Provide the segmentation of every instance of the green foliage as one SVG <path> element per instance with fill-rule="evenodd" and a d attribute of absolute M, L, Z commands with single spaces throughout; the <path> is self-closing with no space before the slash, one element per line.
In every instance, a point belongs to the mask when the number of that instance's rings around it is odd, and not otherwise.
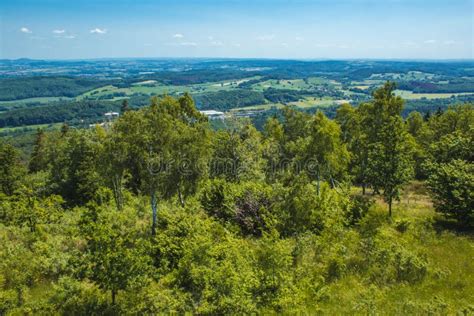
<path fill-rule="evenodd" d="M 81 282 L 69 277 L 62 277 L 54 286 L 54 291 L 49 300 L 52 306 L 52 309 L 65 315 L 99 315 L 112 315 L 117 313 L 117 310 L 111 307 L 104 295 L 99 289 L 99 288 L 87 282 Z"/>
<path fill-rule="evenodd" d="M 22 165 L 20 160 L 19 153 L 13 146 L 0 141 L 0 194 L 11 195 L 15 192 L 19 185 L 19 181 L 25 171 Z"/>
<path fill-rule="evenodd" d="M 44 130 L 38 129 L 37 132 L 34 146 L 29 163 L 29 172 L 35 172 L 47 170 L 48 160 L 45 141 L 46 142 Z"/>
<path fill-rule="evenodd" d="M 349 202 L 342 193 L 330 189 L 327 184 L 323 184 L 320 188 L 319 194 L 315 183 L 310 182 L 304 177 L 300 177 L 295 180 L 290 187 L 282 190 L 284 192 L 279 192 L 280 199 L 276 207 L 277 213 L 279 231 L 285 236 L 290 236 L 299 234 L 308 231 L 318 233 L 334 225 L 342 225 L 346 220 L 349 207 Z"/>
<path fill-rule="evenodd" d="M 101 148 L 101 146 L 94 131 L 72 131 L 62 135 L 58 140 L 55 147 L 51 148 L 50 157 L 51 168 L 50 169 L 50 179 L 53 192 L 57 193 L 64 197 L 66 201 L 73 205 L 79 205 L 84 204 L 91 200 L 101 185 L 102 181 L 99 175 L 98 166 L 98 159 Z"/>
<path fill-rule="evenodd" d="M 428 179 L 428 186 L 432 194 L 435 206 L 437 210 L 451 217 L 458 219 L 462 223 L 468 225 L 474 223 L 474 164 L 461 160 L 454 160 L 450 162 L 432 165 L 430 175 Z"/>
<path fill-rule="evenodd" d="M 261 104 L 265 104 L 265 99 L 263 95 L 259 92 L 254 91 L 250 90 L 239 89 L 237 90 L 223 91 L 215 92 L 211 92 L 194 96 L 196 106 L 200 109 L 227 110 L 234 108 L 242 107 Z"/>
<path fill-rule="evenodd" d="M 224 224 L 227 223 L 237 226 L 243 235 L 260 237 L 264 232 L 268 232 L 274 225 L 275 219 L 271 212 L 272 203 L 274 199 L 271 187 L 261 183 L 251 182 L 242 182 L 238 184 L 229 183 L 220 179 L 209 181 L 206 187 L 202 190 L 200 201 L 203 207 L 208 214 L 221 220 Z"/>
<path fill-rule="evenodd" d="M 80 221 L 80 230 L 82 235 L 86 242 L 86 248 L 82 256 L 79 260 L 80 267 L 78 272 L 80 277 L 89 279 L 95 283 L 101 288 L 111 292 L 112 302 L 115 306 L 117 293 L 137 284 L 145 285 L 147 271 L 149 268 L 149 259 L 146 255 L 146 250 L 147 242 L 138 238 L 133 228 L 128 225 L 131 219 L 127 217 L 126 213 L 117 214 L 104 206 L 90 205 L 84 212 Z M 121 226 L 120 230 L 116 229 Z"/>
<path fill-rule="evenodd" d="M 5 198 L 1 210 L 2 217 L 5 222 L 9 222 L 19 226 L 27 226 L 32 233 L 36 230 L 38 225 L 56 223 L 62 215 L 62 205 L 64 201 L 61 196 L 55 195 L 49 195 L 45 196 L 44 192 L 45 180 L 44 174 L 29 175 L 25 180 L 25 183 L 19 188 L 15 194 L 9 198 Z"/>
<path fill-rule="evenodd" d="M 44 97 L 57 96 L 72 97 L 99 86 L 106 85 L 106 82 L 101 82 L 95 79 L 76 78 L 68 77 L 33 77 L 29 78 L 5 78 L 0 81 L 0 100 L 12 100 L 36 97 Z"/>
<path fill-rule="evenodd" d="M 438 314 L 468 313 L 472 311 L 474 272 L 472 238 L 442 227 L 421 181 L 402 189 L 413 169 L 412 155 L 415 151 L 416 167 L 426 175 L 435 208 L 447 217 L 455 216 L 462 225 L 471 222 L 473 205 L 472 134 L 472 107 L 466 106 L 439 113 L 423 122 L 415 113 L 404 122 L 401 116 L 403 102 L 392 94 L 393 86 L 389 84 L 374 92 L 375 99 L 356 108 L 344 104 L 333 121 L 320 112 L 309 114 L 285 107 L 281 114 L 268 120 L 262 133 L 246 120 L 228 120 L 226 130 L 212 131 L 206 118 L 197 111 L 191 96 L 153 98 L 150 106 L 136 111 L 129 110 L 111 124 L 87 130 L 78 130 L 65 125 L 62 131 L 38 133 L 30 139 L 35 145 L 27 172 L 17 151 L 10 145 L 0 144 L 1 189 L 0 202 L 0 314 L 126 315 L 131 314 Z M 393 217 L 387 217 L 383 200 L 351 186 L 351 182 L 383 191 L 387 203 L 399 196 Z"/>
<path fill-rule="evenodd" d="M 308 94 L 308 92 L 304 91 L 293 90 L 285 89 L 279 89 L 269 88 L 264 91 L 264 95 L 266 99 L 273 103 L 286 103 L 300 100 L 303 96 Z"/>
<path fill-rule="evenodd" d="M 296 143 L 297 159 L 300 163 L 300 167 L 305 169 L 310 178 L 318 181 L 318 193 L 321 179 L 325 179 L 334 185 L 334 179 L 343 180 L 349 158 L 349 154 L 345 146 L 340 139 L 340 127 L 334 122 L 325 117 L 323 113 L 318 111 L 309 123 L 308 129 L 306 137 L 301 139 Z"/>
<path fill-rule="evenodd" d="M 425 128 L 419 138 L 421 143 L 425 150 L 427 158 L 422 166 L 428 180 L 428 184 L 436 210 L 450 217 L 457 219 L 461 225 L 471 225 L 473 220 L 473 190 L 474 180 L 472 176 L 474 156 L 473 157 L 474 135 L 472 127 L 474 124 L 474 118 L 472 104 L 466 106 L 450 109 L 439 115 L 431 117 L 428 121 Z"/>
<path fill-rule="evenodd" d="M 91 123 L 95 123 L 104 119 L 103 114 L 109 111 L 119 111 L 121 102 L 80 100 L 82 101 L 59 101 L 46 105 L 23 109 L 22 108 L 0 113 L 0 128 L 30 125 L 46 124 L 66 122 L 73 123 L 81 127 L 84 127 Z"/>
<path fill-rule="evenodd" d="M 392 201 L 398 198 L 400 189 L 413 175 L 413 154 L 414 140 L 409 136 L 404 127 L 401 115 L 403 104 L 403 100 L 399 97 L 393 96 L 394 84 L 387 82 L 384 86 L 374 92 L 374 100 L 372 104 L 366 104 L 366 111 L 367 115 L 363 120 L 363 125 L 365 126 L 368 144 L 367 161 L 369 181 L 376 191 L 378 188 L 383 189 L 383 195 L 389 206 L 389 214 L 392 215 Z"/>
<path fill-rule="evenodd" d="M 212 146 L 213 154 L 210 166 L 211 177 L 221 177 L 233 182 L 251 180 L 263 180 L 264 176 L 264 170 L 265 162 L 262 155 L 264 149 L 262 137 L 260 133 L 252 126 L 247 124 L 243 126 L 237 126 L 236 130 L 226 131 L 218 131 L 215 135 Z"/>
<path fill-rule="evenodd" d="M 355 195 L 351 197 L 351 204 L 350 211 L 348 219 L 349 223 L 353 225 L 358 223 L 361 219 L 365 217 L 365 216 L 373 206 L 376 202 L 371 197 L 364 195 Z"/>

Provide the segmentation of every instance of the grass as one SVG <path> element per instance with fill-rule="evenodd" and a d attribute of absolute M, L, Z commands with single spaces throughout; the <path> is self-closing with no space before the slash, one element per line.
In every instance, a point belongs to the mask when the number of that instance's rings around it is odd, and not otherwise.
<path fill-rule="evenodd" d="M 432 99 L 449 98 L 453 96 L 466 95 L 471 95 L 474 93 L 413 93 L 412 91 L 402 90 L 395 90 L 395 94 L 405 99 L 409 99 L 413 100 L 426 98 L 424 99 Z"/>
<path fill-rule="evenodd" d="M 394 203 L 393 218 L 389 220 L 378 229 L 380 233 L 397 243 L 405 245 L 406 249 L 418 254 L 428 263 L 428 270 L 426 276 L 421 281 L 413 283 L 404 282 L 392 284 L 378 285 L 368 280 L 366 272 L 354 273 L 348 273 L 333 283 L 329 284 L 326 290 L 327 299 L 322 302 L 319 312 L 324 314 L 389 315 L 411 314 L 422 315 L 447 315 L 466 314 L 470 315 L 474 313 L 474 236 L 472 231 L 467 232 L 457 229 L 437 229 L 436 223 L 442 219 L 434 210 L 423 183 L 415 181 L 406 186 L 402 193 L 400 202 Z M 379 213 L 384 217 L 387 211 L 387 205 L 378 197 L 376 205 L 372 212 Z M 397 223 L 407 223 L 406 230 L 397 231 Z M 360 192 L 360 188 L 353 188 L 353 192 Z"/>
<path fill-rule="evenodd" d="M 306 80 L 302 79 L 294 79 L 290 80 L 284 79 L 278 80 L 274 79 L 268 80 L 261 82 L 252 85 L 252 89 L 256 91 L 263 91 L 269 88 L 279 89 L 298 90 L 310 90 L 314 89 L 318 85 L 326 84 L 337 85 L 338 83 L 334 81 L 322 78 L 316 77 L 311 77 Z"/>
<path fill-rule="evenodd" d="M 127 97 L 137 93 L 151 95 L 173 94 L 187 92 L 195 94 L 209 92 L 215 92 L 225 90 L 230 90 L 238 88 L 238 84 L 256 78 L 252 77 L 246 79 L 238 80 L 207 83 L 191 85 L 164 85 L 151 80 L 137 83 L 135 83 L 131 86 L 126 88 L 118 88 L 111 85 L 99 88 L 96 89 L 83 94 L 77 97 L 77 99 L 108 97 L 108 100 L 113 99 L 113 94 L 118 93 L 124 93 Z"/>
<path fill-rule="evenodd" d="M 51 102 L 65 100 L 71 100 L 74 98 L 62 97 L 33 97 L 35 98 L 30 98 L 22 99 L 11 101 L 0 101 L 0 105 L 6 107 L 16 107 L 16 108 L 25 106 L 30 103 L 38 103 L 45 104 Z"/>
<path fill-rule="evenodd" d="M 63 123 L 55 123 L 51 124 L 44 124 L 32 125 L 13 127 L 8 127 L 0 128 L 0 132 L 1 134 L 12 133 L 24 130 L 28 130 L 28 131 L 40 129 L 57 129 L 61 127 Z"/>
<path fill-rule="evenodd" d="M 282 108 L 288 105 L 291 106 L 295 106 L 301 108 L 323 108 L 344 103 L 349 101 L 345 100 L 336 100 L 326 97 L 322 98 L 312 97 L 304 97 L 306 98 L 294 102 L 290 102 L 286 105 L 281 103 L 270 103 L 258 105 L 244 107 L 236 108 L 231 109 L 231 111 L 243 111 L 264 110 L 268 110 L 274 107 L 278 108 Z"/>

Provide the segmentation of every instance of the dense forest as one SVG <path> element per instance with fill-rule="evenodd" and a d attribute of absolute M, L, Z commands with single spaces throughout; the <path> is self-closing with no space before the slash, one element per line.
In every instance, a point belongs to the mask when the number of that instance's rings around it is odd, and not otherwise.
<path fill-rule="evenodd" d="M 95 79 L 76 78 L 66 77 L 48 77 L 17 78 L 8 78 L 0 79 L 0 101 L 23 99 L 37 97 L 73 97 L 92 89 L 105 85 L 108 83 Z"/>
<path fill-rule="evenodd" d="M 84 123 L 96 123 L 98 119 L 103 118 L 103 114 L 112 110 L 118 110 L 121 106 L 121 102 L 99 101 L 93 101 L 85 100 L 83 101 L 60 101 L 44 106 L 39 106 L 8 111 L 0 114 L 0 127 L 19 126 L 56 123 L 59 122 L 68 122 L 69 124 L 80 125 Z"/>
<path fill-rule="evenodd" d="M 288 107 L 266 119 L 260 131 L 248 119 L 230 119 L 225 129 L 214 130 L 205 116 L 198 111 L 191 95 L 154 97 L 148 106 L 136 110 L 122 105 L 120 118 L 112 123 L 87 129 L 74 129 L 65 124 L 57 131 L 37 131 L 33 151 L 26 161 L 16 147 L 0 140 L 0 314 L 62 314 L 67 315 L 189 313 L 210 314 L 290 313 L 361 314 L 470 314 L 474 312 L 474 275 L 472 230 L 474 221 L 474 105 L 466 104 L 424 114 L 414 111 L 404 117 L 404 100 L 394 94 L 395 84 L 388 82 L 373 92 L 371 99 L 354 107 L 348 104 L 338 107 L 332 120 L 320 111 L 309 113 Z"/>

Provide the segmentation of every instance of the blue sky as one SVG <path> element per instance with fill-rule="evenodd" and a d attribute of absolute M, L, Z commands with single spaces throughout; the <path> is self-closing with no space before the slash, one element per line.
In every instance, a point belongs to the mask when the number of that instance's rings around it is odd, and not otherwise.
<path fill-rule="evenodd" d="M 253 0 L 177 0 L 173 1 L 155 0 L 71 0 L 67 1 L 49 0 L 1 0 L 0 5 L 0 58 L 22 58 L 69 59 L 119 57 L 244 57 L 279 58 L 323 58 L 444 59 L 473 58 L 474 16 L 474 0 Z"/>

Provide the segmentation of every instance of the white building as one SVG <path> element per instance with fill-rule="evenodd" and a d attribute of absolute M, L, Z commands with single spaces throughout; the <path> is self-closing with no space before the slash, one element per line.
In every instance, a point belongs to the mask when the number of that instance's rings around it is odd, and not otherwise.
<path fill-rule="evenodd" d="M 224 112 L 217 111 L 213 110 L 201 110 L 200 113 L 207 116 L 208 118 L 212 120 L 213 119 L 224 119 Z"/>

